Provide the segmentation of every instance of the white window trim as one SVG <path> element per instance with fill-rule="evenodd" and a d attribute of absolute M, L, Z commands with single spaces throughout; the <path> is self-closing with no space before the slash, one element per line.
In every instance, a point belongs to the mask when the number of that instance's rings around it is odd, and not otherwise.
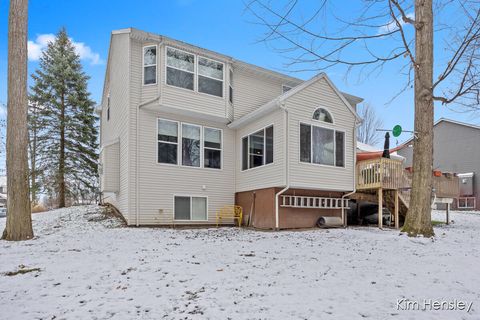
<path fill-rule="evenodd" d="M 209 203 L 208 196 L 202 195 L 181 194 L 173 194 L 173 220 L 179 222 L 205 222 L 209 220 Z M 189 197 L 190 199 L 190 219 L 192 216 L 192 202 L 193 204 L 192 198 L 202 198 L 206 199 L 206 219 L 204 220 L 197 220 L 187 219 L 189 220 L 181 219 L 175 219 L 175 198 L 177 197 Z"/>
<path fill-rule="evenodd" d="M 223 171 L 224 157 L 224 138 L 223 129 L 195 124 L 191 123 L 168 119 L 160 117 L 156 119 L 156 133 L 157 131 L 155 161 L 157 165 L 166 166 L 177 166 L 182 168 L 199 169 L 206 170 Z M 185 124 L 200 127 L 200 150 L 201 154 L 200 161 L 200 167 L 189 166 L 183 165 L 183 161 L 182 138 L 183 140 L 182 124 Z M 221 134 L 221 148 L 221 168 L 208 168 L 204 167 L 204 128 L 208 128 L 218 130 L 220 130 Z M 161 120 L 168 121 L 177 123 L 177 143 L 160 141 L 158 138 L 158 121 Z M 158 143 L 160 142 L 170 144 L 177 144 L 177 164 L 162 163 L 158 161 Z M 213 149 L 212 147 L 207 149 Z"/>
<path fill-rule="evenodd" d="M 263 168 L 274 164 L 275 162 L 275 158 L 274 153 L 276 152 L 273 152 L 273 158 L 271 163 L 266 164 L 266 132 L 266 128 L 273 127 L 273 148 L 274 150 L 275 138 L 275 129 L 274 122 L 263 127 L 249 133 L 241 137 L 240 142 L 241 150 L 240 155 L 241 153 L 241 161 L 240 170 L 241 172 L 245 172 L 250 170 L 254 170 L 259 168 Z M 264 132 L 264 151 L 262 163 L 264 163 L 260 166 L 250 168 L 250 138 L 249 136 L 257 132 L 261 131 L 262 129 Z M 247 169 L 243 169 L 243 140 L 246 136 L 247 138 L 248 143 L 247 150 L 247 155 L 248 153 L 247 162 Z"/>
<path fill-rule="evenodd" d="M 155 43 L 155 45 L 149 45 L 143 46 L 142 51 L 142 85 L 145 86 L 150 86 L 157 85 L 158 83 L 158 47 Z M 145 55 L 145 50 L 148 48 L 152 48 L 150 47 L 155 47 L 156 49 L 156 54 L 155 58 L 156 62 L 155 64 L 147 65 L 143 64 L 146 62 L 144 61 Z M 145 77 L 144 79 L 145 73 L 145 68 L 148 67 L 152 67 L 150 66 L 155 66 L 155 83 L 147 84 L 145 84 Z"/>
<path fill-rule="evenodd" d="M 197 80 L 197 92 L 200 94 L 206 94 L 206 95 L 224 99 L 225 93 L 225 65 L 223 62 L 212 59 L 199 55 L 197 55 L 197 69 L 196 67 L 197 72 L 196 76 Z M 204 75 L 201 75 L 199 71 L 199 62 L 200 58 L 202 58 L 222 65 L 222 80 L 212 77 Z M 223 82 L 222 83 L 222 96 L 213 95 L 208 93 L 198 91 L 198 87 L 199 79 L 200 76 L 214 80 Z"/>
<path fill-rule="evenodd" d="M 107 98 L 107 122 L 109 121 L 111 116 L 110 109 L 110 93 L 108 93 Z"/>
<path fill-rule="evenodd" d="M 232 78 L 234 78 L 230 75 L 233 75 L 233 70 L 230 66 L 228 69 L 229 82 L 228 80 L 228 98 L 227 96 L 228 101 L 232 106 L 233 104 L 233 96 L 234 88 Z M 230 86 L 232 89 L 232 93 L 231 97 L 232 99 L 230 102 Z"/>
<path fill-rule="evenodd" d="M 181 156 L 179 147 L 180 145 L 180 134 L 181 130 L 180 129 L 180 125 L 181 123 L 179 121 L 162 118 L 157 118 L 156 121 L 156 133 L 157 131 L 156 140 L 156 152 L 155 156 L 157 164 L 169 166 L 176 166 L 178 165 L 180 156 Z M 173 122 L 177 123 L 177 143 L 173 142 L 166 141 L 162 141 L 158 139 L 159 132 L 158 127 L 159 120 Z M 177 146 L 177 164 L 165 163 L 159 162 L 158 157 L 158 144 L 159 142 L 169 144 L 176 144 Z"/>
<path fill-rule="evenodd" d="M 181 125 L 180 133 L 181 131 L 181 147 L 180 145 L 181 154 L 180 165 L 184 167 L 197 168 L 202 168 L 203 166 L 203 153 L 202 155 L 203 147 L 203 138 L 202 140 L 203 133 L 203 129 L 201 125 L 185 122 L 181 122 L 180 127 Z M 192 166 L 184 165 L 183 162 L 183 125 L 185 125 L 200 128 L 199 133 L 200 151 L 199 149 L 200 157 L 199 166 Z"/>
<path fill-rule="evenodd" d="M 165 50 L 164 77 L 164 85 L 174 89 L 185 90 L 188 92 L 193 92 L 197 94 L 204 95 L 214 98 L 223 100 L 226 98 L 225 89 L 225 74 L 226 70 L 225 65 L 223 62 L 190 52 L 170 46 L 165 46 Z M 198 64 L 199 58 L 205 58 L 205 59 L 219 63 L 223 65 L 223 81 L 212 77 L 201 75 L 201 76 L 215 80 L 222 81 L 222 96 L 218 96 L 198 91 L 198 78 L 200 75 L 198 71 Z M 168 49 L 170 49 L 183 52 L 183 53 L 194 56 L 194 72 L 186 70 L 171 66 L 168 66 L 168 58 L 167 53 Z M 170 68 L 193 74 L 194 77 L 193 90 L 168 84 L 167 81 L 167 68 Z"/>
<path fill-rule="evenodd" d="M 331 168 L 346 169 L 346 156 L 347 152 L 346 145 L 347 145 L 346 140 L 347 136 L 346 135 L 346 131 L 326 126 L 319 125 L 317 120 L 317 123 L 310 123 L 303 121 L 299 121 L 298 127 L 299 133 L 299 138 L 298 142 L 299 150 L 299 156 L 298 160 L 300 164 L 322 166 L 327 168 Z M 310 162 L 306 162 L 301 160 L 301 135 L 300 128 L 301 124 L 309 126 L 314 126 L 325 129 L 334 131 L 334 148 L 333 152 L 334 156 L 334 165 L 321 164 L 313 162 L 313 129 L 310 130 Z M 343 166 L 336 166 L 336 138 L 335 133 L 338 131 L 344 133 L 344 160 Z M 322 123 L 324 122 L 319 122 Z"/>
<path fill-rule="evenodd" d="M 217 150 L 221 152 L 220 163 L 220 168 L 211 168 L 205 167 L 203 164 L 202 168 L 206 169 L 217 170 L 222 170 L 223 168 L 223 151 L 224 143 L 223 138 L 224 140 L 223 134 L 223 130 L 221 129 L 207 126 L 203 126 L 202 131 L 202 152 L 203 150 L 202 159 L 204 162 L 205 154 L 204 150 L 206 149 L 211 150 Z M 217 148 L 205 147 L 205 138 L 204 131 L 205 133 L 205 128 L 209 129 L 218 130 L 220 131 L 221 143 L 220 149 Z"/>
<path fill-rule="evenodd" d="M 169 46 L 165 46 L 165 50 L 164 77 L 164 84 L 169 87 L 182 90 L 185 90 L 189 92 L 196 92 L 196 89 L 197 81 L 195 81 L 195 77 L 197 65 L 196 60 L 197 62 L 197 57 L 195 54 L 188 52 L 184 50 Z M 179 51 L 189 55 L 193 55 L 194 57 L 194 68 L 193 72 L 188 70 L 183 69 L 168 65 L 168 49 L 171 49 L 175 51 Z M 167 83 L 167 68 L 171 68 L 177 70 L 189 73 L 193 75 L 193 89 L 190 89 L 177 86 L 171 85 Z"/>
<path fill-rule="evenodd" d="M 312 113 L 311 120 L 315 121 L 318 123 L 322 123 L 329 125 L 333 125 L 336 123 L 332 112 L 327 107 L 323 106 L 318 106 L 316 107 L 315 107 Z M 318 109 L 325 109 L 329 114 L 332 119 L 332 123 L 324 121 L 315 119 L 313 118 L 314 114 Z"/>
<path fill-rule="evenodd" d="M 475 209 L 476 207 L 476 198 L 474 197 L 461 197 L 457 198 L 457 208 L 460 209 Z M 468 199 L 473 199 L 473 206 L 468 206 Z M 464 206 L 460 206 L 460 202 L 462 201 L 464 202 Z"/>

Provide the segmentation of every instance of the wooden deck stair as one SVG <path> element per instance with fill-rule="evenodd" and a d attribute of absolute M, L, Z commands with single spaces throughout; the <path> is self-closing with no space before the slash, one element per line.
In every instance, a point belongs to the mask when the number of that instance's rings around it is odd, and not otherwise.
<path fill-rule="evenodd" d="M 387 207 L 394 216 L 398 211 L 398 216 L 406 216 L 409 206 L 412 174 L 405 170 L 401 161 L 387 158 L 375 158 L 356 162 L 356 185 L 357 193 L 349 198 L 361 201 L 366 201 L 378 204 L 380 208 Z M 459 196 L 459 186 L 458 177 L 453 174 L 445 173 L 440 175 L 433 175 L 432 188 L 432 194 L 436 198 L 451 199 Z M 379 216 L 379 227 L 382 227 L 382 220 Z M 398 220 L 394 226 L 399 227 Z M 382 210 L 378 210 L 381 216 Z"/>

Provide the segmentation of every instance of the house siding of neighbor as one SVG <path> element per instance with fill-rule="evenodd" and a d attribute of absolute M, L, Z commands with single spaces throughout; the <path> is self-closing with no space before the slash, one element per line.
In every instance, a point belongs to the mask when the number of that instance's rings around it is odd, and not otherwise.
<path fill-rule="evenodd" d="M 296 195 L 338 198 L 354 189 L 355 128 L 358 118 L 355 112 L 355 104 L 363 100 L 357 97 L 340 93 L 324 73 L 305 81 L 242 62 L 221 54 L 165 37 L 133 29 L 124 29 L 112 32 L 102 103 L 97 110 L 101 116 L 101 140 L 100 167 L 101 189 L 104 201 L 114 205 L 122 214 L 129 225 L 207 225 L 216 223 L 216 211 L 225 206 L 233 204 L 241 205 L 246 216 L 250 215 L 253 226 L 259 228 L 292 228 L 313 226 L 320 215 L 340 216 L 341 210 L 337 209 L 283 207 L 275 205 L 276 194 L 289 186 L 283 195 Z M 312 144 L 312 136 L 316 142 L 321 136 L 327 140 L 321 148 Z M 316 117 L 327 117 L 328 121 L 311 120 L 317 109 Z M 304 124 L 302 134 L 304 141 L 300 144 L 300 124 Z M 327 161 L 327 165 L 307 163 Z M 234 222 L 227 219 L 221 223 L 230 224 Z M 304 158 L 300 160 L 300 147 Z M 252 201 L 252 194 L 258 200 Z M 280 219 L 275 219 L 276 211 Z"/>
<path fill-rule="evenodd" d="M 463 173 L 474 173 L 473 180 L 473 196 L 475 199 L 475 207 L 470 209 L 480 210 L 480 127 L 464 123 L 442 118 L 435 123 L 434 128 L 434 169 L 440 170 L 444 172 Z M 412 166 L 413 154 L 414 151 L 411 143 L 407 142 L 405 147 L 397 152 L 406 158 L 405 163 L 407 167 Z M 453 204 L 454 208 L 458 208 L 458 199 Z M 462 183 L 462 178 L 460 178 L 460 183 Z M 469 200 L 469 204 L 474 203 Z"/>

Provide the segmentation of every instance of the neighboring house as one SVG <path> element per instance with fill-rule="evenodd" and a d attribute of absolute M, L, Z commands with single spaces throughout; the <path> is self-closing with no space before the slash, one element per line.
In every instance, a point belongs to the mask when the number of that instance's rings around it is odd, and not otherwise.
<path fill-rule="evenodd" d="M 133 29 L 125 29 L 112 32 L 102 101 L 99 107 L 101 127 L 100 178 L 104 201 L 112 204 L 122 213 L 129 225 L 174 225 L 216 224 L 216 211 L 226 205 L 237 204 L 243 207 L 245 216 L 250 218 L 250 224 L 258 228 L 290 228 L 314 226 L 319 216 L 341 216 L 342 196 L 354 190 L 356 126 L 360 120 L 354 108 L 363 99 L 339 92 L 326 75 L 322 73 L 306 81 L 255 66 L 218 53 L 165 37 Z"/>
<path fill-rule="evenodd" d="M 7 177 L 5 176 L 0 176 L 0 207 L 6 207 L 7 197 Z"/>
<path fill-rule="evenodd" d="M 454 204 L 454 207 L 461 209 L 473 209 L 480 210 L 480 126 L 473 125 L 452 120 L 441 118 L 434 125 L 434 169 L 446 172 L 450 172 L 459 174 L 460 190 L 460 196 Z M 406 167 L 412 166 L 413 154 L 413 142 L 411 138 L 404 148 L 397 152 L 406 158 Z"/>

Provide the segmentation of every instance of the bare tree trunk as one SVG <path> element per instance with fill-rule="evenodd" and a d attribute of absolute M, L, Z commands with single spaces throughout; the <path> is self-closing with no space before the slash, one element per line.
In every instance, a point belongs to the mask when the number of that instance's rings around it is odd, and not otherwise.
<path fill-rule="evenodd" d="M 9 12 L 8 53 L 8 103 L 7 136 L 7 200 L 7 217 L 6 226 L 2 238 L 9 240 L 25 240 L 33 237 L 29 191 L 28 143 L 27 114 L 28 110 L 27 91 L 27 39 L 28 17 L 28 0 L 11 0 Z"/>
<path fill-rule="evenodd" d="M 431 202 L 432 180 L 433 156 L 433 131 L 434 113 L 433 94 L 432 90 L 433 86 L 433 21 L 432 0 L 415 0 L 416 39 L 415 48 L 416 55 L 414 95 L 415 93 L 415 129 L 417 137 L 414 141 L 413 170 L 412 190 L 413 190 L 408 212 L 403 230 L 412 236 L 421 235 L 428 237 L 434 234 L 431 222 Z"/>
<path fill-rule="evenodd" d="M 33 130 L 31 158 L 31 200 L 33 205 L 37 204 L 36 173 L 36 163 L 37 141 L 37 130 L 36 126 Z"/>
<path fill-rule="evenodd" d="M 65 98 L 62 92 L 61 98 L 60 133 L 60 145 L 59 168 L 59 208 L 62 208 L 66 206 L 65 197 L 65 191 L 66 187 L 65 182 Z"/>

